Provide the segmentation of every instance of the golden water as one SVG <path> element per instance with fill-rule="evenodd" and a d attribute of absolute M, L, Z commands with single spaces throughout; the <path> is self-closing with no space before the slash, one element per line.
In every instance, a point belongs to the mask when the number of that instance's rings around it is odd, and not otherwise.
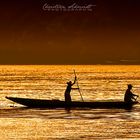
<path fill-rule="evenodd" d="M 87 110 L 80 109 L 76 109 L 69 112 L 63 109 L 26 109 L 21 106 L 17 104 L 14 104 L 6 99 L 5 100 L 5 96 L 23 97 L 45 99 L 55 99 L 64 100 L 64 93 L 66 86 L 66 82 L 70 80 L 74 80 L 74 75 L 73 71 L 75 68 L 78 79 L 79 84 L 83 97 L 85 101 L 106 100 L 123 100 L 123 96 L 128 84 L 130 83 L 134 85 L 133 92 L 140 95 L 140 66 L 106 66 L 98 65 L 62 66 L 58 65 L 46 66 L 14 66 L 0 66 L 0 139 L 6 140 L 9 139 L 27 139 L 31 140 L 35 139 L 39 140 L 54 139 L 122 139 L 140 139 L 140 106 L 136 105 L 131 111 L 120 109 L 85 109 Z M 72 100 L 81 100 L 79 92 L 75 90 L 71 92 Z"/>

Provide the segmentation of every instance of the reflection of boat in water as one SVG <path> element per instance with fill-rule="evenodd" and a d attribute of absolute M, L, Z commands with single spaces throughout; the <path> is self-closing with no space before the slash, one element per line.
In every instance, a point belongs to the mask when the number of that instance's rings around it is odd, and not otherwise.
<path fill-rule="evenodd" d="M 72 102 L 68 104 L 64 101 L 56 100 L 51 100 L 35 99 L 25 98 L 9 97 L 5 97 L 8 99 L 19 104 L 32 108 L 110 108 L 131 109 L 133 105 L 138 103 L 139 102 L 126 103 L 122 101 L 102 101 L 88 102 L 72 101 Z"/>

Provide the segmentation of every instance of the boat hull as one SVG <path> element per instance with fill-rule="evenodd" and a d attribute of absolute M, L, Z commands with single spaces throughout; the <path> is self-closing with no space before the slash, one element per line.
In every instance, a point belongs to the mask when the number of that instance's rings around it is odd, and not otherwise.
<path fill-rule="evenodd" d="M 8 99 L 19 104 L 23 105 L 27 107 L 34 108 L 116 108 L 131 109 L 133 105 L 138 103 L 139 102 L 127 103 L 126 103 L 122 101 L 118 101 L 114 102 L 115 101 L 109 102 L 105 101 L 103 102 L 99 101 L 95 102 L 83 102 L 73 101 L 70 103 L 66 103 L 65 101 L 55 100 L 49 100 L 35 99 L 25 98 L 9 97 L 5 97 Z"/>

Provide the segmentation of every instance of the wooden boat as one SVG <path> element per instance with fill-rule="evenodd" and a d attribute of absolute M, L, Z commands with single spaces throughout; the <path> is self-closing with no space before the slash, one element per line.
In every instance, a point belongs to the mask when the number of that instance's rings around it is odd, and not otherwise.
<path fill-rule="evenodd" d="M 87 102 L 73 101 L 70 103 L 66 103 L 65 101 L 55 100 L 49 100 L 35 99 L 25 98 L 9 97 L 5 97 L 8 99 L 12 101 L 25 106 L 31 108 L 110 108 L 131 109 L 133 105 L 138 103 L 139 102 L 126 103 L 122 101 L 105 101 Z"/>

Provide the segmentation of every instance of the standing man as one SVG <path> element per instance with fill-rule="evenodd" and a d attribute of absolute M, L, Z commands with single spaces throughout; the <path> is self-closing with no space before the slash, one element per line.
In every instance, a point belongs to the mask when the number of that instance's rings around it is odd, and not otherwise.
<path fill-rule="evenodd" d="M 70 102 L 71 104 L 71 97 L 70 93 L 72 89 L 76 89 L 78 88 L 73 88 L 71 87 L 75 84 L 77 77 L 76 79 L 76 75 L 73 83 L 71 81 L 67 82 L 67 88 L 66 88 L 64 96 L 65 96 L 65 102 L 69 104 Z"/>

